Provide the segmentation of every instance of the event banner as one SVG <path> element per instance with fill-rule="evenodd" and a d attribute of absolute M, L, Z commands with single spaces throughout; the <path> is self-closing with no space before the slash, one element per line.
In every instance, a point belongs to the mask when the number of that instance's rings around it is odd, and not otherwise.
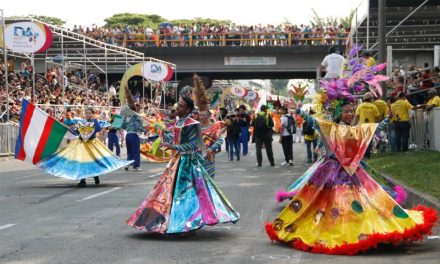
<path fill-rule="evenodd" d="M 151 61 L 149 62 L 145 62 L 143 65 L 143 75 L 145 79 L 156 81 L 169 81 L 173 75 L 173 71 L 171 67 L 167 64 L 156 62 Z"/>
<path fill-rule="evenodd" d="M 5 44 L 7 49 L 17 52 L 30 53 L 39 53 L 44 51 L 49 48 L 52 42 L 53 36 L 51 29 L 46 25 L 42 23 L 36 22 L 31 22 L 19 22 L 7 24 L 4 32 L 4 40 L 3 37 L 3 33 L 0 39 L 0 47 L 4 47 Z"/>

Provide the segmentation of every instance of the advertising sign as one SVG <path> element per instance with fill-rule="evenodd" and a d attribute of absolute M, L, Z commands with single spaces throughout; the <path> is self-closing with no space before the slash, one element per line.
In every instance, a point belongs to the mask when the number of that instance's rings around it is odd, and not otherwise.
<path fill-rule="evenodd" d="M 151 62 L 145 62 L 143 66 L 143 74 L 146 79 L 156 81 L 166 81 L 172 78 L 172 73 L 173 73 L 172 69 L 169 65 L 157 62 L 153 62 L 149 61 Z"/>
<path fill-rule="evenodd" d="M 16 52 L 31 53 L 39 53 L 44 51 L 49 48 L 52 42 L 53 36 L 51 29 L 47 25 L 37 22 L 17 22 L 10 24 L 6 25 L 5 32 L 5 38 L 4 42 L 6 46 L 6 48 Z"/>

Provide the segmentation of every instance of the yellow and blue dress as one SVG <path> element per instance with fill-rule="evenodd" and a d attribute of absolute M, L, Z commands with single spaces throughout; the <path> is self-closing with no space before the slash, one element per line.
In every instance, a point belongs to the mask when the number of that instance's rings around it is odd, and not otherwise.
<path fill-rule="evenodd" d="M 78 180 L 102 175 L 131 164 L 134 161 L 125 161 L 120 159 L 109 150 L 100 140 L 96 138 L 96 133 L 102 129 L 97 119 L 81 124 L 77 131 L 81 137 L 71 141 L 66 147 L 59 150 L 50 156 L 38 163 L 37 166 L 50 174 L 55 176 L 73 180 Z"/>

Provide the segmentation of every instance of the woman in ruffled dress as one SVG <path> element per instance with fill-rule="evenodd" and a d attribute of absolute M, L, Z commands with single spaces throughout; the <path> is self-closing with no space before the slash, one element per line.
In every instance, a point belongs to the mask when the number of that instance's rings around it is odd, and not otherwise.
<path fill-rule="evenodd" d="M 162 143 L 162 146 L 171 148 L 177 151 L 168 164 L 164 172 L 154 187 L 132 216 L 127 220 L 127 224 L 139 230 L 164 234 L 189 233 L 201 228 L 206 225 L 214 225 L 220 223 L 235 222 L 239 219 L 239 215 L 216 185 L 203 165 L 204 146 L 201 132 L 200 123 L 188 117 L 194 108 L 194 103 L 190 97 L 182 97 L 177 104 L 176 113 L 179 118 L 174 127 L 171 139 L 173 143 Z"/>

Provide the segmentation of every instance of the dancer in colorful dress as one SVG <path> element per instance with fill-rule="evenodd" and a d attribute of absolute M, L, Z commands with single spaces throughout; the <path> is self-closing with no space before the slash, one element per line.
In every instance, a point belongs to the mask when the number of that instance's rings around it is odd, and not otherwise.
<path fill-rule="evenodd" d="M 340 116 L 341 121 L 328 121 L 318 115 L 314 119 L 309 116 L 305 116 L 307 122 L 315 122 L 326 148 L 326 156 L 316 162 L 295 185 L 296 194 L 289 203 L 272 223 L 266 223 L 266 231 L 271 240 L 275 240 L 286 243 L 300 250 L 316 253 L 353 255 L 374 248 L 383 243 L 393 243 L 411 240 L 422 240 L 424 235 L 430 234 L 432 229 L 438 218 L 436 210 L 419 205 L 411 210 L 404 210 L 368 173 L 360 164 L 362 158 L 379 124 L 369 123 L 355 126 L 347 125 L 347 119 L 353 118 L 354 112 L 353 106 L 346 101 L 354 102 L 355 98 L 351 93 L 358 90 L 352 79 L 341 79 L 321 82 L 324 92 L 320 93 L 321 103 L 321 111 L 325 109 L 330 112 L 336 117 Z M 369 74 L 380 68 L 364 69 L 355 62 L 352 74 L 357 80 L 376 77 Z"/>
<path fill-rule="evenodd" d="M 175 149 L 177 153 L 169 162 L 166 169 L 153 189 L 132 216 L 127 220 L 127 224 L 140 230 L 165 234 L 181 233 L 194 231 L 206 225 L 214 225 L 219 223 L 236 222 L 239 218 L 239 213 L 235 211 L 229 202 L 216 185 L 203 166 L 202 156 L 198 149 L 204 149 L 200 128 L 200 123 L 188 117 L 194 108 L 194 103 L 190 97 L 182 97 L 177 104 L 176 112 L 179 118 L 173 130 L 173 144 L 167 143 L 162 143 L 163 146 Z"/>
<path fill-rule="evenodd" d="M 203 138 L 204 144 L 206 148 L 206 155 L 203 161 L 204 167 L 211 177 L 214 178 L 215 174 L 215 155 L 219 152 L 220 148 L 224 141 L 221 136 L 222 132 L 222 122 L 218 121 L 213 123 L 211 119 L 211 113 L 209 110 L 209 106 L 208 101 L 202 79 L 199 76 L 195 75 L 193 81 L 194 79 L 194 90 L 193 94 L 194 100 L 199 110 L 200 114 L 199 116 L 201 125 L 201 131 Z"/>
<path fill-rule="evenodd" d="M 396 185 L 390 181 L 383 175 L 379 172 L 370 166 L 366 161 L 362 160 L 360 163 L 360 165 L 363 169 L 367 171 L 370 176 L 394 199 L 395 199 L 398 204 L 402 205 L 406 200 L 407 194 L 404 188 L 400 185 Z M 321 157 L 319 161 L 315 159 L 315 164 L 308 169 L 303 176 L 298 179 L 292 184 L 288 187 L 287 191 L 282 190 L 282 189 L 277 192 L 275 199 L 277 202 L 281 202 L 287 199 L 292 199 L 296 195 L 298 191 L 300 186 L 305 183 L 304 180 L 308 178 L 316 169 L 320 165 L 320 161 L 324 161 L 325 157 Z M 353 119 L 355 115 L 343 115 L 342 111 L 341 116 L 337 117 L 336 121 L 340 124 L 344 125 L 348 125 L 352 124 Z M 301 109 L 296 113 L 300 116 L 306 116 L 312 127 L 317 126 L 317 121 L 316 123 L 311 114 L 307 115 Z M 376 130 L 376 134 L 384 129 L 384 127 L 388 126 L 390 122 L 390 118 L 389 117 L 381 122 Z M 350 102 L 346 101 L 341 105 L 342 109 L 349 103 Z M 318 148 L 322 148 L 322 141 L 320 141 Z M 315 130 L 315 134 L 319 134 L 317 130 Z"/>
<path fill-rule="evenodd" d="M 101 130 L 99 123 L 96 119 L 92 108 L 85 111 L 85 122 L 80 125 L 77 130 L 80 138 L 73 140 L 64 148 L 58 151 L 36 164 L 40 168 L 52 175 L 74 180 L 81 180 L 78 186 L 82 187 L 86 186 L 85 178 L 94 177 L 96 185 L 100 183 L 98 176 L 115 170 L 128 165 L 134 161 L 125 161 L 121 160 L 115 155 L 98 139 L 96 139 L 96 133 Z"/>

